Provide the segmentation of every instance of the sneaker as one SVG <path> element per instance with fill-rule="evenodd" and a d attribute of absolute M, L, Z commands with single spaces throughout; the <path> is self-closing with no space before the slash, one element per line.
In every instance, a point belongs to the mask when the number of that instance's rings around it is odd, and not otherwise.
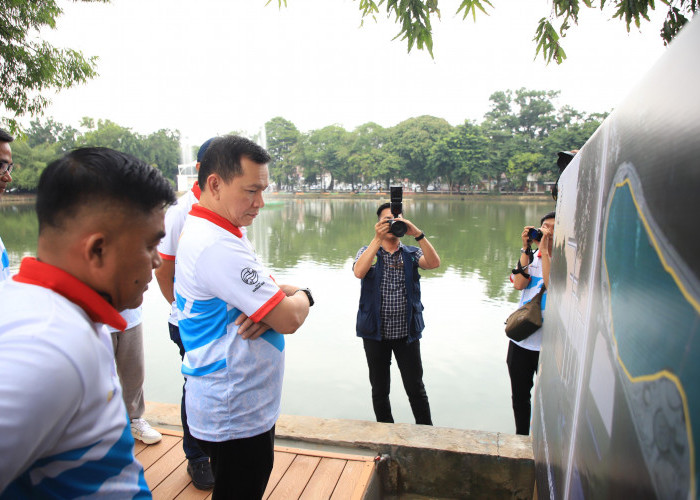
<path fill-rule="evenodd" d="M 153 444 L 162 440 L 162 436 L 159 432 L 152 428 L 146 420 L 142 418 L 131 419 L 131 430 L 132 436 L 146 444 Z"/>
<path fill-rule="evenodd" d="M 188 462 L 187 471 L 192 478 L 192 482 L 197 489 L 204 490 L 208 490 L 214 488 L 214 479 L 210 463 L 207 459 L 206 461 Z"/>

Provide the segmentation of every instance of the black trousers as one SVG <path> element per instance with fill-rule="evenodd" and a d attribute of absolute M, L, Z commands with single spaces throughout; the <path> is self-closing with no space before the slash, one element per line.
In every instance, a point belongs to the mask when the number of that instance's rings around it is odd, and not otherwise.
<path fill-rule="evenodd" d="M 197 439 L 202 450 L 209 455 L 215 482 L 212 499 L 217 500 L 231 499 L 242 500 L 259 500 L 263 497 L 273 466 L 275 425 L 270 430 L 259 435 L 251 437 L 221 442 L 210 442 Z"/>
<path fill-rule="evenodd" d="M 407 344 L 406 339 L 388 340 L 377 341 L 368 339 L 363 340 L 369 371 L 369 377 L 372 389 L 372 398 L 375 415 L 378 422 L 394 423 L 389 397 L 390 389 L 390 372 L 391 358 L 393 353 L 400 371 L 404 388 L 409 399 L 413 414 L 417 424 L 432 425 L 430 409 L 427 394 L 422 379 L 423 373 L 419 340 Z"/>
<path fill-rule="evenodd" d="M 537 371 L 539 355 L 539 351 L 534 351 L 523 348 L 509 340 L 509 346 L 507 356 L 507 364 L 511 383 L 512 399 L 512 404 L 516 427 L 516 434 L 529 435 L 531 415 L 531 392 L 534 382 L 534 376 Z"/>

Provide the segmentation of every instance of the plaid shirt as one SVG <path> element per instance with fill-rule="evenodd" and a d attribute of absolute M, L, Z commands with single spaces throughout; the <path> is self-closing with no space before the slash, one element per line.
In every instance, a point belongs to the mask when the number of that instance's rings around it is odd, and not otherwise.
<path fill-rule="evenodd" d="M 403 255 L 401 251 L 403 244 L 399 241 L 399 248 L 393 254 L 385 251 L 381 246 L 378 253 L 383 260 L 383 274 L 380 281 L 381 302 L 380 306 L 381 332 L 382 338 L 388 340 L 406 338 L 409 332 L 409 328 L 406 319 L 406 294 Z M 355 263 L 368 247 L 364 246 L 358 252 L 355 259 Z M 418 261 L 423 254 L 419 248 L 415 254 Z"/>

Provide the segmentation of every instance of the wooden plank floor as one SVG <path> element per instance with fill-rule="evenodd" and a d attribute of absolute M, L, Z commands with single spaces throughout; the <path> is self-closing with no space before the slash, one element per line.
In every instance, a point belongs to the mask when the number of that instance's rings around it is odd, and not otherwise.
<path fill-rule="evenodd" d="M 374 471 L 374 461 L 372 457 L 275 446 L 274 466 L 263 499 L 278 500 L 290 500 L 294 499 L 313 500 L 331 499 L 336 500 L 362 500 Z M 211 491 L 202 491 L 195 488 L 186 470 L 187 463 L 182 446 L 182 432 L 165 429 L 158 429 L 163 435 L 162 441 L 153 445 L 146 445 L 136 440 L 134 453 L 145 469 L 145 478 L 155 500 L 165 500 L 176 499 L 180 500 L 211 499 Z"/>

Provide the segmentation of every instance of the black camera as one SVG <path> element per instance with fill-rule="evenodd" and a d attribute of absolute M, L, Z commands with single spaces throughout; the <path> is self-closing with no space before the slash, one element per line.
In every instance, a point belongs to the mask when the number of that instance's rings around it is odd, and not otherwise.
<path fill-rule="evenodd" d="M 528 238 L 535 241 L 541 241 L 543 234 L 541 230 L 536 228 L 530 228 L 528 232 Z"/>
<path fill-rule="evenodd" d="M 402 212 L 402 187 L 398 186 L 390 187 L 390 195 L 391 197 L 390 210 L 394 218 L 394 220 L 389 221 L 390 225 L 389 232 L 399 238 L 403 237 L 406 233 L 408 229 L 407 224 L 397 218 Z"/>

